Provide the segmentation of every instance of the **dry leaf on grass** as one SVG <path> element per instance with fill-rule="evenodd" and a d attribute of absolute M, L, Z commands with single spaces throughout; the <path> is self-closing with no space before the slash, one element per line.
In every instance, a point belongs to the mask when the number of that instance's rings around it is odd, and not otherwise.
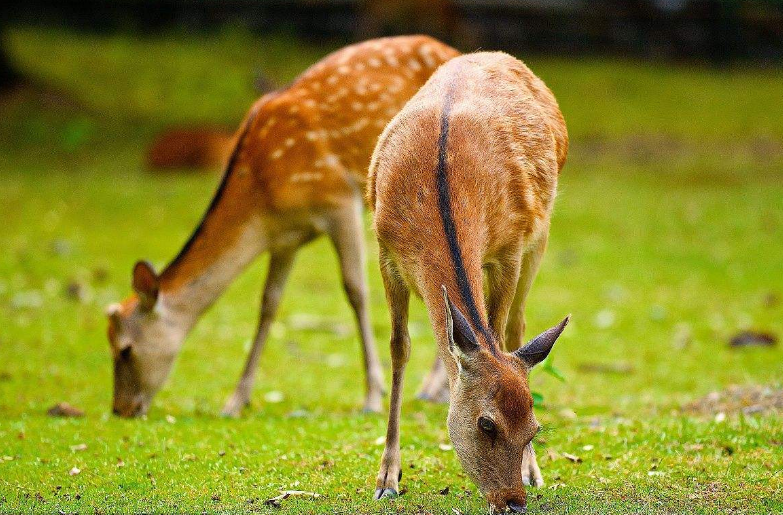
<path fill-rule="evenodd" d="M 76 452 L 83 451 L 87 449 L 87 446 L 85 443 L 69 446 L 72 452 Z"/>
<path fill-rule="evenodd" d="M 50 408 L 47 412 L 48 415 L 54 417 L 80 417 L 84 416 L 84 411 L 69 404 L 65 402 L 60 402 Z"/>
<path fill-rule="evenodd" d="M 301 491 L 295 490 L 288 490 L 286 491 L 282 491 L 280 495 L 266 500 L 264 504 L 268 506 L 279 507 L 282 505 L 282 501 L 287 499 L 291 497 L 308 497 L 314 499 L 320 498 L 320 494 L 312 492 Z"/>
<path fill-rule="evenodd" d="M 81 471 L 82 470 L 77 467 L 73 467 L 69 472 L 69 473 L 70 476 L 74 476 L 80 474 Z"/>
<path fill-rule="evenodd" d="M 743 331 L 731 337 L 730 346 L 736 348 L 736 347 L 757 346 L 774 346 L 777 342 L 777 337 L 771 333 L 752 331 Z"/>
<path fill-rule="evenodd" d="M 579 457 L 575 455 L 569 453 L 563 452 L 562 455 L 565 458 L 574 463 L 581 463 L 582 459 Z"/>

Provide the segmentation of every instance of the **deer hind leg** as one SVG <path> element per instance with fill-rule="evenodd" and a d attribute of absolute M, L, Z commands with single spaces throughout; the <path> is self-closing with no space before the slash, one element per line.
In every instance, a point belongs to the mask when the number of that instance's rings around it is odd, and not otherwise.
<path fill-rule="evenodd" d="M 276 314 L 285 284 L 293 263 L 297 248 L 284 251 L 277 251 L 271 255 L 261 305 L 259 322 L 256 334 L 242 374 L 234 392 L 225 404 L 222 412 L 223 416 L 237 417 L 249 402 L 258 367 L 258 363 L 272 323 Z"/>
<path fill-rule="evenodd" d="M 488 291 L 487 298 L 487 305 L 490 328 L 499 340 L 500 347 L 504 349 L 505 341 L 505 330 L 519 280 L 521 265 L 521 260 L 519 256 L 509 252 L 509 256 L 500 261 L 486 267 Z"/>
<path fill-rule="evenodd" d="M 388 269 L 384 250 L 381 248 L 381 268 L 391 320 L 391 329 L 390 350 L 392 365 L 392 386 L 385 447 L 376 481 L 376 488 L 373 499 L 392 498 L 398 495 L 401 476 L 401 464 L 399 438 L 399 424 L 405 368 L 410 356 L 410 339 L 408 331 L 408 313 L 410 293 L 408 289 L 398 276 Z"/>
<path fill-rule="evenodd" d="M 450 392 L 448 382 L 448 377 L 446 368 L 439 356 L 436 356 L 433 364 L 429 373 L 422 383 L 417 398 L 423 400 L 435 403 L 448 403 L 450 396 Z"/>
<path fill-rule="evenodd" d="M 380 412 L 382 408 L 382 399 L 384 391 L 384 384 L 383 374 L 375 343 L 369 316 L 369 298 L 366 274 L 366 253 L 361 201 L 357 200 L 356 204 L 340 211 L 333 220 L 329 229 L 329 234 L 337 252 L 341 268 L 344 289 L 355 314 L 359 331 L 363 354 L 366 383 L 366 396 L 363 409 L 368 412 Z"/>
<path fill-rule="evenodd" d="M 505 331 L 505 350 L 510 351 L 518 349 L 523 343 L 526 325 L 524 312 L 527 297 L 539 268 L 547 243 L 547 236 L 544 236 L 523 255 L 519 278 Z"/>

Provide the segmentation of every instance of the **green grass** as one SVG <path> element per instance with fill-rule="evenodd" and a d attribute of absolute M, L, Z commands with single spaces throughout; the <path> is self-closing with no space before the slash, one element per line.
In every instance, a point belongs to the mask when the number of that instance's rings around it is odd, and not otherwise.
<path fill-rule="evenodd" d="M 284 500 L 282 512 L 302 513 L 484 513 L 487 507 L 449 450 L 444 407 L 417 402 L 413 396 L 435 353 L 425 311 L 417 301 L 412 310 L 413 357 L 407 379 L 402 424 L 403 496 L 393 502 L 371 503 L 386 417 L 360 414 L 362 379 L 358 344 L 330 245 L 320 240 L 305 250 L 298 261 L 262 363 L 252 409 L 239 421 L 216 416 L 238 377 L 254 326 L 265 259 L 239 279 L 190 335 L 173 374 L 145 420 L 124 421 L 109 416 L 111 372 L 102 306 L 128 294 L 132 262 L 143 257 L 161 265 L 176 253 L 200 217 L 218 181 L 215 175 L 155 175 L 142 171 L 143 146 L 151 133 L 167 123 L 203 121 L 235 123 L 254 96 L 249 86 L 256 65 L 282 84 L 331 48 L 231 33 L 208 39 L 101 37 L 18 29 L 10 35 L 14 54 L 27 72 L 70 93 L 90 111 L 54 110 L 26 97 L 11 106 L 0 123 L 0 204 L 3 208 L 0 250 L 0 512 L 278 512 L 262 503 L 286 488 L 321 493 L 319 500 Z M 783 152 L 783 119 L 773 107 L 783 89 L 781 74 L 744 70 L 713 70 L 535 57 L 527 60 L 559 97 L 575 143 L 562 179 L 548 251 L 528 304 L 529 331 L 542 330 L 570 311 L 574 320 L 555 349 L 555 364 L 568 378 L 563 384 L 540 372 L 533 376 L 534 387 L 546 397 L 537 415 L 546 427 L 538 453 L 548 487 L 529 493 L 533 513 L 781 512 L 783 503 L 783 414 L 729 415 L 724 421 L 682 414 L 681 404 L 731 384 L 781 385 L 783 354 L 780 348 L 729 350 L 727 339 L 746 326 L 783 335 L 783 306 L 765 301 L 770 294 L 783 295 Z M 388 319 L 378 270 L 372 258 L 369 266 L 375 332 L 384 361 L 388 364 Z M 83 419 L 47 418 L 47 407 L 65 400 L 87 411 Z M 632 370 L 626 374 L 588 373 L 583 364 L 622 364 Z M 304 330 L 296 321 L 306 316 L 324 321 L 324 330 Z M 65 294 L 71 283 L 82 285 L 82 301 Z M 265 402 L 264 395 L 282 391 L 282 403 Z M 561 458 L 563 452 L 581 456 L 581 464 Z M 684 346 L 677 334 L 690 333 Z"/>

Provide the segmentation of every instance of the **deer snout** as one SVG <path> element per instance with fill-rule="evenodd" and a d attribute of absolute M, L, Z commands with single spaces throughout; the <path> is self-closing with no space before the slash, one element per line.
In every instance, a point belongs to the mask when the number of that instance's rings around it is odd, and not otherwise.
<path fill-rule="evenodd" d="M 132 418 L 144 415 L 146 412 L 146 408 L 142 398 L 137 397 L 129 401 L 122 403 L 115 401 L 113 405 L 112 412 L 113 414 L 123 418 Z"/>
<path fill-rule="evenodd" d="M 501 513 L 527 513 L 527 509 L 526 494 L 524 490 L 503 490 L 486 495 L 490 504 L 490 514 Z"/>

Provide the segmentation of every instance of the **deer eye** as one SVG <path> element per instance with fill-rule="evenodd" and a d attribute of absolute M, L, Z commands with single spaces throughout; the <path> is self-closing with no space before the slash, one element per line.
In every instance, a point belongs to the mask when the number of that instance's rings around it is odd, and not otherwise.
<path fill-rule="evenodd" d="M 478 425 L 480 429 L 488 435 L 492 436 L 496 433 L 497 429 L 495 423 L 490 419 L 486 417 L 480 417 L 478 420 Z"/>

